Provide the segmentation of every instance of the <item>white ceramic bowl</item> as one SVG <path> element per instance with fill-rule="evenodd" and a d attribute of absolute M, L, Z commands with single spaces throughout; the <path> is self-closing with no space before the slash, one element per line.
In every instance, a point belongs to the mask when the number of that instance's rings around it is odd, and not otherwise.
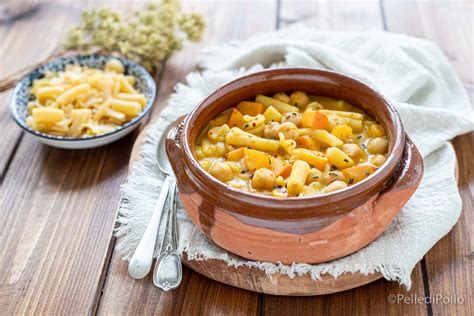
<path fill-rule="evenodd" d="M 69 149 L 83 149 L 96 147 L 108 144 L 117 140 L 128 134 L 138 127 L 141 120 L 148 114 L 152 107 L 156 96 L 156 86 L 153 79 L 146 69 L 136 63 L 126 59 L 108 55 L 91 54 L 87 55 L 77 55 L 58 58 L 48 62 L 32 71 L 19 81 L 13 93 L 9 107 L 10 114 L 17 124 L 31 136 L 48 145 L 55 147 Z M 96 136 L 71 137 L 63 136 L 57 136 L 39 132 L 32 129 L 26 124 L 26 119 L 28 115 L 27 106 L 32 97 L 30 91 L 33 80 L 43 77 L 46 71 L 60 71 L 64 69 L 67 64 L 76 64 L 96 68 L 104 68 L 106 62 L 112 58 L 117 58 L 124 64 L 126 75 L 133 75 L 136 79 L 136 88 L 147 97 L 147 103 L 140 114 L 120 127 L 110 132 Z"/>

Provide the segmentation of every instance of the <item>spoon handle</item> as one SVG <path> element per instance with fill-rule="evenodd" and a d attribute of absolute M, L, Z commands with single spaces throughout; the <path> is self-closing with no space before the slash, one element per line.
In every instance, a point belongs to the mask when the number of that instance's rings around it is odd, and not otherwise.
<path fill-rule="evenodd" d="M 153 281 L 155 285 L 165 291 L 168 291 L 178 287 L 182 279 L 182 266 L 180 257 L 177 251 L 178 242 L 177 219 L 176 200 L 177 196 L 176 183 L 174 179 L 170 188 L 169 203 L 169 209 L 166 230 L 162 245 L 160 249 L 160 254 L 155 265 L 153 276 Z"/>
<path fill-rule="evenodd" d="M 128 269 L 129 275 L 136 279 L 144 278 L 149 272 L 151 268 L 157 235 L 163 211 L 170 187 L 171 183 L 175 181 L 170 176 L 166 176 L 164 183 L 152 214 L 152 216 L 143 236 L 129 264 Z"/>

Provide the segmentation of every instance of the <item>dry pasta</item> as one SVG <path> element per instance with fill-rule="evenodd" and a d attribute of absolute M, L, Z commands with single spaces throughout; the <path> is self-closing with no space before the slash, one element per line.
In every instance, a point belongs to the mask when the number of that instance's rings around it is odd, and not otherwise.
<path fill-rule="evenodd" d="M 103 70 L 94 68 L 83 67 L 76 64 L 67 65 L 64 70 L 56 73 L 48 72 L 43 78 L 34 80 L 30 91 L 35 98 L 28 103 L 28 113 L 27 122 L 28 126 L 35 130 L 52 135 L 76 137 L 98 135 L 109 132 L 119 127 L 140 114 L 147 102 L 146 97 L 134 88 L 136 77 L 124 75 L 124 65 L 117 59 L 110 59 L 106 64 Z"/>

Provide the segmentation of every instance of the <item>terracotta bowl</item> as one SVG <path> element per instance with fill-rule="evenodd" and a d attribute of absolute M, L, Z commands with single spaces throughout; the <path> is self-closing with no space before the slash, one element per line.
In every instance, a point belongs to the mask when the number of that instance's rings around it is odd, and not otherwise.
<path fill-rule="evenodd" d="M 362 248 L 378 237 L 392 221 L 419 185 L 423 172 L 423 165 L 420 153 L 407 136 L 397 113 L 388 100 L 362 82 L 334 72 L 302 68 L 288 68 L 263 71 L 242 77 L 219 88 L 205 99 L 187 116 L 177 120 L 167 139 L 167 152 L 177 178 L 181 200 L 194 224 L 216 244 L 233 253 L 252 260 L 289 263 L 297 262 L 316 263 L 328 261 L 348 255 Z M 260 94 L 270 95 L 282 91 L 290 92 L 300 90 L 316 95 L 342 99 L 361 108 L 377 120 L 385 129 L 390 144 L 387 162 L 367 179 L 340 191 L 313 197 L 281 198 L 258 195 L 238 190 L 222 183 L 208 174 L 198 163 L 192 154 L 197 138 L 210 119 L 241 101 L 251 99 Z"/>

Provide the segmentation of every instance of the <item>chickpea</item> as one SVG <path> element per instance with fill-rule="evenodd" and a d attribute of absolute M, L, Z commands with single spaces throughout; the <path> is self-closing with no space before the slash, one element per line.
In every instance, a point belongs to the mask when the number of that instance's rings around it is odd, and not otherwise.
<path fill-rule="evenodd" d="M 280 126 L 280 123 L 276 122 L 270 122 L 269 124 L 265 125 L 263 132 L 264 136 L 265 137 L 267 138 L 278 139 L 278 135 Z"/>
<path fill-rule="evenodd" d="M 311 168 L 308 175 L 306 182 L 308 184 L 315 182 L 320 182 L 324 181 L 323 173 L 319 170 L 315 168 Z"/>
<path fill-rule="evenodd" d="M 261 168 L 261 169 L 256 170 L 253 176 L 251 183 L 252 187 L 257 190 L 272 190 L 274 186 L 275 178 L 275 174 L 270 170 L 265 168 Z"/>
<path fill-rule="evenodd" d="M 236 176 L 236 178 L 238 178 L 242 180 L 244 180 L 248 182 L 250 178 L 249 173 L 246 172 L 242 173 L 243 172 L 239 173 Z"/>
<path fill-rule="evenodd" d="M 210 166 L 212 165 L 212 161 L 203 159 L 199 161 L 199 163 L 206 171 L 209 170 Z"/>
<path fill-rule="evenodd" d="M 304 110 L 306 107 L 310 102 L 310 100 L 308 96 L 305 92 L 299 91 L 294 91 L 290 96 L 290 104 L 291 104 L 298 107 L 300 110 Z"/>
<path fill-rule="evenodd" d="M 311 183 L 305 187 L 303 195 L 308 196 L 320 194 L 321 190 L 323 189 L 323 185 L 321 183 L 317 182 L 312 182 L 314 183 Z"/>
<path fill-rule="evenodd" d="M 281 120 L 281 124 L 282 123 L 290 122 L 293 123 L 297 126 L 299 126 L 301 124 L 302 118 L 302 114 L 300 113 L 295 112 L 292 112 L 284 114 Z"/>
<path fill-rule="evenodd" d="M 277 188 L 279 189 L 275 189 L 272 191 L 272 195 L 276 197 L 284 198 L 288 197 L 288 193 L 287 193 L 286 189 L 282 188 Z"/>
<path fill-rule="evenodd" d="M 200 160 L 206 157 L 206 156 L 203 152 L 201 147 L 199 146 L 198 145 L 195 149 L 195 154 L 197 159 Z"/>
<path fill-rule="evenodd" d="M 327 193 L 343 189 L 347 187 L 347 186 L 346 182 L 340 181 L 336 181 L 330 184 L 322 190 L 323 193 Z"/>
<path fill-rule="evenodd" d="M 214 140 L 212 141 L 216 141 L 218 140 L 220 135 L 219 136 L 220 128 L 222 127 L 218 126 L 216 127 L 210 128 L 207 134 L 209 139 Z"/>
<path fill-rule="evenodd" d="M 335 171 L 330 171 L 325 174 L 324 177 L 324 181 L 326 184 L 330 184 L 337 181 L 345 181 L 345 177 L 344 177 L 343 173 L 337 170 L 333 170 Z"/>
<path fill-rule="evenodd" d="M 220 141 L 221 142 L 225 141 L 225 137 L 229 131 L 230 129 L 228 125 L 226 124 L 225 124 L 221 126 L 212 127 L 214 128 L 209 129 L 208 133 L 208 137 L 211 141 L 216 142 Z"/>
<path fill-rule="evenodd" d="M 223 182 L 227 182 L 233 179 L 233 175 L 232 170 L 229 165 L 225 162 L 215 162 L 210 166 L 209 171 L 210 174 L 219 180 Z"/>
<path fill-rule="evenodd" d="M 243 125 L 244 130 L 251 130 L 256 128 L 265 124 L 265 117 L 261 114 L 256 115 L 258 116 L 253 116 L 245 115 L 243 118 L 246 123 Z M 225 124 L 222 126 L 226 126 L 228 124 Z"/>
<path fill-rule="evenodd" d="M 385 138 L 379 137 L 378 137 L 370 140 L 368 144 L 368 148 L 369 153 L 374 154 L 385 154 L 388 148 L 388 142 Z"/>
<path fill-rule="evenodd" d="M 362 154 L 362 150 L 361 149 L 358 145 L 350 143 L 346 144 L 344 144 L 342 148 L 344 153 L 345 153 L 352 158 L 355 159 L 359 158 Z"/>
<path fill-rule="evenodd" d="M 283 133 L 285 137 L 285 139 L 290 140 L 295 140 L 300 136 L 299 133 L 297 126 L 294 123 L 290 122 L 286 122 L 282 124 L 281 124 L 278 130 L 279 133 Z"/>
<path fill-rule="evenodd" d="M 207 157 L 222 157 L 226 152 L 226 147 L 224 143 L 222 142 L 211 143 L 208 139 L 204 139 L 202 142 L 201 147 L 202 154 Z"/>
<path fill-rule="evenodd" d="M 377 166 L 377 167 L 382 165 L 385 162 L 386 158 L 384 155 L 379 154 L 372 157 L 371 157 L 370 161 L 373 165 Z"/>
<path fill-rule="evenodd" d="M 284 102 L 290 104 L 291 101 L 289 96 L 285 93 L 279 92 L 281 93 L 276 93 L 273 97 L 273 98 L 282 102 Z"/>
<path fill-rule="evenodd" d="M 217 142 L 213 147 L 213 155 L 210 155 L 216 157 L 221 157 L 225 155 L 226 151 L 225 144 L 222 142 Z"/>
<path fill-rule="evenodd" d="M 247 190 L 249 189 L 248 184 L 248 182 L 238 178 L 236 178 L 234 179 L 228 183 L 228 185 L 234 188 L 236 188 L 242 190 Z"/>
<path fill-rule="evenodd" d="M 230 145 L 226 142 L 224 142 L 224 147 L 225 153 L 227 153 L 237 148 L 233 147 L 235 146 Z"/>
<path fill-rule="evenodd" d="M 280 186 L 284 186 L 285 182 L 284 178 L 282 176 L 278 176 L 276 179 L 275 184 Z"/>
<path fill-rule="evenodd" d="M 242 174 L 240 173 L 244 170 L 243 165 L 240 164 L 240 163 L 232 161 L 228 161 L 225 163 L 227 163 L 231 170 L 234 174 Z"/>

